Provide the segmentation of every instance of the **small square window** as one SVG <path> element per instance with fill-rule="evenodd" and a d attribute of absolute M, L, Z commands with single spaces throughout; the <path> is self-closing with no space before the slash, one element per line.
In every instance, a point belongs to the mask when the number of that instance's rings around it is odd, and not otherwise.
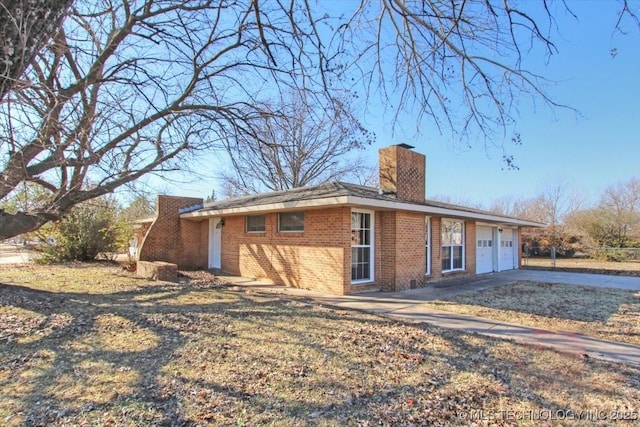
<path fill-rule="evenodd" d="M 256 233 L 265 232 L 266 229 L 265 224 L 265 215 L 251 215 L 246 217 L 246 233 Z"/>
<path fill-rule="evenodd" d="M 283 212 L 279 214 L 279 232 L 304 232 L 304 212 L 300 211 L 295 211 L 293 212 Z"/>

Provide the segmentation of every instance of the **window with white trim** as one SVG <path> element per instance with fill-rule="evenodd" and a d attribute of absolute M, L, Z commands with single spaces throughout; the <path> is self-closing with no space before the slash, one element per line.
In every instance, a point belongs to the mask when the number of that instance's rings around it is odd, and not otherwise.
<path fill-rule="evenodd" d="M 425 252 L 426 254 L 426 269 L 425 274 L 430 276 L 431 272 L 431 223 L 429 217 L 425 217 L 425 222 L 426 232 L 425 230 L 426 238 Z"/>
<path fill-rule="evenodd" d="M 351 214 L 351 276 L 352 283 L 360 283 L 371 282 L 373 279 L 373 218 L 372 212 L 358 211 L 353 210 Z"/>
<path fill-rule="evenodd" d="M 279 229 L 278 227 L 279 232 L 304 232 L 304 211 L 293 211 L 291 212 L 281 212 L 279 215 Z"/>
<path fill-rule="evenodd" d="M 441 239 L 442 243 L 442 271 L 444 272 L 464 269 L 464 222 L 457 220 L 442 220 L 442 235 Z"/>
<path fill-rule="evenodd" d="M 246 218 L 246 233 L 262 233 L 266 231 L 265 224 L 265 215 L 247 215 Z"/>

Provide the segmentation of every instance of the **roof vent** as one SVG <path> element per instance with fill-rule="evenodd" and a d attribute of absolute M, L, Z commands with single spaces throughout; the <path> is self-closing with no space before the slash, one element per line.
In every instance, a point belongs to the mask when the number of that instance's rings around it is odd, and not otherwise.
<path fill-rule="evenodd" d="M 378 192 L 379 195 L 384 196 L 392 196 L 396 198 L 397 198 L 397 192 L 391 191 L 387 191 L 383 189 L 379 189 Z"/>

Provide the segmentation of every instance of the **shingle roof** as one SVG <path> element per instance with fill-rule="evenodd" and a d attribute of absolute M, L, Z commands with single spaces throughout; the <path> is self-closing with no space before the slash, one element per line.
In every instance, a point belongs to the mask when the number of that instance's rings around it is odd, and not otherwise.
<path fill-rule="evenodd" d="M 348 188 L 353 185 L 339 182 L 330 182 L 315 186 L 303 187 L 280 191 L 252 195 L 212 202 L 206 203 L 200 211 L 226 209 L 238 207 L 243 207 L 251 205 L 261 205 L 288 202 L 317 199 L 331 197 L 350 195 Z"/>
<path fill-rule="evenodd" d="M 522 221 L 522 219 L 498 214 L 469 207 L 445 203 L 427 199 L 422 203 L 410 202 L 396 199 L 395 194 L 383 193 L 377 188 L 342 182 L 331 182 L 313 186 L 296 188 L 288 190 L 257 194 L 207 203 L 200 209 L 196 211 L 205 215 L 207 211 L 219 211 L 237 208 L 254 207 L 277 204 L 347 196 L 380 201 L 430 207 L 480 215 L 489 215 L 493 217 Z"/>

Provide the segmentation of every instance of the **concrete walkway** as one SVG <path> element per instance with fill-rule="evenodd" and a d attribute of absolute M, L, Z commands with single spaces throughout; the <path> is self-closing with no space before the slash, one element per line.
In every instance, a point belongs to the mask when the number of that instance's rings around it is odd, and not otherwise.
<path fill-rule="evenodd" d="M 597 339 L 574 333 L 551 331 L 483 318 L 433 309 L 423 306 L 423 302 L 449 297 L 465 292 L 470 292 L 511 283 L 520 280 L 530 280 L 627 289 L 640 291 L 640 277 L 617 276 L 532 270 L 517 270 L 467 278 L 436 282 L 425 288 L 392 293 L 376 292 L 356 295 L 338 296 L 275 285 L 265 282 L 235 277 L 223 277 L 236 285 L 265 291 L 311 298 L 321 303 L 339 308 L 365 311 L 399 319 L 427 323 L 441 327 L 506 339 L 527 345 L 551 348 L 560 352 L 640 366 L 640 346 Z"/>

